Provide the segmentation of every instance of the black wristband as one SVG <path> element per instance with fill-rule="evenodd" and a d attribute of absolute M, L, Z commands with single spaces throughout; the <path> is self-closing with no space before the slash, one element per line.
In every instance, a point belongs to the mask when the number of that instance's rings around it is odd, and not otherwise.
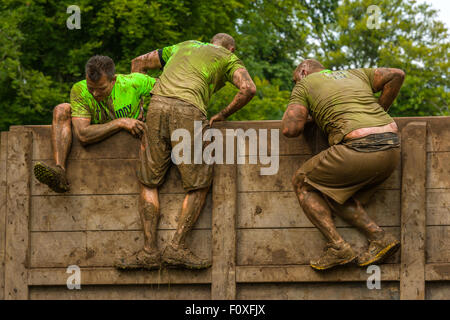
<path fill-rule="evenodd" d="M 163 53 L 163 49 L 159 49 L 158 52 L 158 56 L 162 67 L 160 68 L 163 69 L 166 64 L 166 63 L 163 59 L 162 55 Z"/>

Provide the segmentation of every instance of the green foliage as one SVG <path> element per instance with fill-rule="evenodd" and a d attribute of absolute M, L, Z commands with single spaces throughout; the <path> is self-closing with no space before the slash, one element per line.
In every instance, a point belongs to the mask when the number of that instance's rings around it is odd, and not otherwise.
<path fill-rule="evenodd" d="M 281 119 L 287 105 L 290 95 L 290 91 L 281 91 L 277 85 L 272 85 L 265 79 L 262 80 L 258 77 L 254 77 L 254 82 L 258 89 L 257 93 L 253 99 L 243 108 L 228 118 L 227 120 L 243 121 L 246 120 L 272 120 Z M 218 112 L 222 109 L 227 106 L 238 90 L 232 84 L 228 84 L 215 94 L 212 99 L 208 111 L 208 116 L 210 117 Z"/>
<path fill-rule="evenodd" d="M 131 59 L 154 49 L 189 39 L 208 41 L 215 33 L 226 32 L 234 36 L 237 43 L 237 54 L 243 61 L 257 84 L 258 92 L 250 104 L 230 118 L 234 120 L 280 119 L 287 102 L 292 85 L 291 78 L 293 68 L 304 58 L 311 57 L 319 59 L 329 68 L 376 67 L 386 66 L 402 68 L 408 76 L 397 100 L 391 109 L 392 114 L 398 116 L 429 115 L 449 115 L 449 50 L 448 31 L 428 5 L 416 5 L 413 0 L 380 0 L 375 3 L 371 0 L 215 0 L 77 0 L 75 4 L 81 8 L 81 30 L 70 30 L 66 27 L 67 7 L 75 3 L 69 0 L 2 0 L 0 4 L 0 130 L 6 130 L 11 124 L 50 124 L 54 105 L 68 101 L 71 85 L 84 78 L 84 66 L 88 58 L 95 54 L 107 55 L 114 59 L 118 73 L 129 73 Z M 232 100 L 236 89 L 229 84 L 216 95 L 209 110 L 211 115 L 224 107 Z M 381 29 L 367 29 L 367 6 L 377 4 L 381 9 Z"/>

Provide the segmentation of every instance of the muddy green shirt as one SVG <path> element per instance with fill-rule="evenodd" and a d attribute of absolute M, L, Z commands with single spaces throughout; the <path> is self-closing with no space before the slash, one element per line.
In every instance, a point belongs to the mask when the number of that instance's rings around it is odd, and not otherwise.
<path fill-rule="evenodd" d="M 184 42 L 158 50 L 160 60 L 164 70 L 157 83 L 152 91 L 153 94 L 168 97 L 176 98 L 192 104 L 198 108 L 206 115 L 209 102 L 212 94 L 224 86 L 226 81 L 232 82 L 234 72 L 240 68 L 245 68 L 242 62 L 232 53 L 223 47 L 191 40 Z"/>
<path fill-rule="evenodd" d="M 372 87 L 375 69 L 364 68 L 341 71 L 335 71 L 325 70 L 311 74 L 296 83 L 290 98 L 289 105 L 295 104 L 299 104 L 308 108 L 309 112 L 317 124 L 328 136 L 329 145 L 337 144 L 343 140 L 344 136 L 354 130 L 361 128 L 380 126 L 386 125 L 394 121 L 384 110 L 379 104 L 377 99 L 374 95 Z"/>
<path fill-rule="evenodd" d="M 141 111 L 140 104 L 141 97 L 149 96 L 152 89 L 155 83 L 156 79 L 140 73 L 133 73 L 126 75 L 118 74 L 112 91 L 109 97 L 100 103 L 97 102 L 87 88 L 86 80 L 82 80 L 73 86 L 70 95 L 70 100 L 72 113 L 72 117 L 91 118 L 91 123 L 96 124 L 102 124 L 118 118 L 132 118 L 137 119 Z"/>

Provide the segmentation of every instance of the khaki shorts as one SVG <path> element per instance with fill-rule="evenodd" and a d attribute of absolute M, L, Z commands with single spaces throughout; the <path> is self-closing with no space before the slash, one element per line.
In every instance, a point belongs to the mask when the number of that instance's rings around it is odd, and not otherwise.
<path fill-rule="evenodd" d="M 140 152 L 140 163 L 138 169 L 138 178 L 141 183 L 151 188 L 159 187 L 164 183 L 166 174 L 172 164 L 171 153 L 172 149 L 183 140 L 171 141 L 172 132 L 177 129 L 185 129 L 190 133 L 191 141 L 191 160 L 190 164 L 184 163 L 178 164 L 177 167 L 181 175 L 183 186 L 186 191 L 191 191 L 211 186 L 212 181 L 213 171 L 213 165 L 208 165 L 204 163 L 203 158 L 201 164 L 194 164 L 194 121 L 201 121 L 202 125 L 202 136 L 205 130 L 209 128 L 209 124 L 205 115 L 197 108 L 191 104 L 177 99 L 158 96 L 154 95 L 151 100 L 147 114 L 147 131 L 142 140 Z M 206 146 L 207 142 L 202 142 L 203 148 Z M 196 139 L 203 139 L 200 136 Z"/>
<path fill-rule="evenodd" d="M 334 145 L 311 158 L 302 165 L 296 174 L 304 176 L 305 182 L 342 205 L 351 197 L 362 202 L 363 204 L 367 203 L 379 185 L 389 177 L 396 168 L 400 158 L 400 148 L 391 148 L 383 151 L 369 152 L 358 152 L 344 145 Z"/>

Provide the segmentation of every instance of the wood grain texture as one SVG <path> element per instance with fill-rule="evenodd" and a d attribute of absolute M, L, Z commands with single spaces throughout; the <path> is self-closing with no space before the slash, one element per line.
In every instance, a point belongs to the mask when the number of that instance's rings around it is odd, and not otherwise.
<path fill-rule="evenodd" d="M 6 177 L 7 171 L 6 172 L 7 156 L 7 132 L 1 132 L 0 135 L 0 300 L 4 300 L 5 296 L 5 260 L 6 236 L 5 238 L 6 230 L 7 201 L 7 181 Z"/>
<path fill-rule="evenodd" d="M 77 265 L 81 267 L 112 267 L 116 258 L 130 255 L 139 250 L 143 247 L 143 231 L 88 231 L 84 232 L 31 232 L 31 267 L 36 268 L 46 268 L 63 267 L 67 268 L 70 265 Z M 202 257 L 211 258 L 211 230 L 193 230 L 187 237 L 187 245 L 197 254 Z M 158 246 L 162 250 L 171 239 L 174 232 L 173 230 L 162 230 L 158 232 Z"/>
<path fill-rule="evenodd" d="M 5 252 L 5 299 L 17 300 L 28 299 L 27 273 L 27 269 L 29 261 L 29 233 L 30 195 L 30 183 L 32 140 L 32 133 L 24 129 L 8 132 L 7 175 L 8 182 L 7 193 L 6 229 Z"/>
<path fill-rule="evenodd" d="M 242 300 L 399 300 L 399 289 L 398 282 L 382 282 L 380 291 L 376 289 L 368 290 L 366 283 L 351 282 L 353 283 L 340 282 L 342 283 L 305 283 L 261 284 L 239 284 L 237 287 L 237 299 Z"/>
<path fill-rule="evenodd" d="M 229 300 L 235 299 L 236 293 L 236 270 L 236 225 L 237 203 L 237 187 L 236 189 L 237 170 L 236 165 L 217 165 L 215 168 L 215 179 L 213 187 L 213 225 L 212 229 L 213 241 L 212 290 L 212 299 Z"/>
<path fill-rule="evenodd" d="M 321 254 L 322 250 L 325 245 L 325 241 L 321 233 L 315 228 L 288 228 L 284 229 L 239 229 L 237 233 L 237 266 L 289 265 L 293 264 L 308 265 L 311 259 L 315 258 Z M 346 241 L 348 241 L 357 252 L 361 252 L 366 249 L 368 244 L 366 238 L 354 228 L 337 228 L 339 232 Z M 399 227 L 387 227 L 383 229 L 391 233 L 399 239 L 400 232 Z M 386 260 L 386 263 L 399 263 L 400 253 L 398 252 Z"/>
<path fill-rule="evenodd" d="M 31 224 L 31 231 L 83 231 L 88 230 L 92 231 L 99 230 L 133 230 L 137 231 L 142 230 L 141 222 L 139 217 L 138 208 L 139 195 L 103 195 L 69 196 L 32 196 Z M 178 218 L 185 195 L 183 194 L 160 194 L 161 215 L 158 228 L 161 229 L 176 229 Z M 206 199 L 205 206 L 198 220 L 194 226 L 194 229 L 211 229 L 211 220 L 212 204 L 211 193 L 209 193 Z"/>
<path fill-rule="evenodd" d="M 401 208 L 401 241 L 402 245 L 401 254 L 400 294 L 401 299 L 414 300 L 421 300 L 425 299 L 425 251 L 426 247 L 425 243 L 426 237 L 426 195 L 427 161 L 426 146 L 427 122 L 410 122 L 402 131 L 402 185 Z"/>
<path fill-rule="evenodd" d="M 236 281 L 239 283 L 267 283 L 276 282 L 276 283 L 289 282 L 366 282 L 372 273 L 367 274 L 367 268 L 360 268 L 356 266 L 350 266 L 332 269 L 326 272 L 318 272 L 314 270 L 309 266 L 301 265 L 288 265 L 286 266 L 241 266 L 237 267 L 237 274 Z M 380 266 L 381 272 L 381 281 L 399 281 L 400 266 L 396 264 L 386 264 Z"/>
<path fill-rule="evenodd" d="M 237 228 L 272 228 L 313 227 L 312 223 L 308 220 L 299 204 L 294 192 L 247 192 L 243 193 L 238 193 L 238 215 Z M 365 208 L 371 218 L 380 226 L 400 226 L 400 190 L 378 190 Z M 350 226 L 349 224 L 336 216 L 335 221 L 336 226 Z"/>
<path fill-rule="evenodd" d="M 182 285 L 172 284 L 168 285 L 158 284 L 152 285 L 102 286 L 82 286 L 80 290 L 68 290 L 66 286 L 38 286 L 30 288 L 30 300 L 207 300 L 211 298 L 210 289 L 210 285 Z"/>

